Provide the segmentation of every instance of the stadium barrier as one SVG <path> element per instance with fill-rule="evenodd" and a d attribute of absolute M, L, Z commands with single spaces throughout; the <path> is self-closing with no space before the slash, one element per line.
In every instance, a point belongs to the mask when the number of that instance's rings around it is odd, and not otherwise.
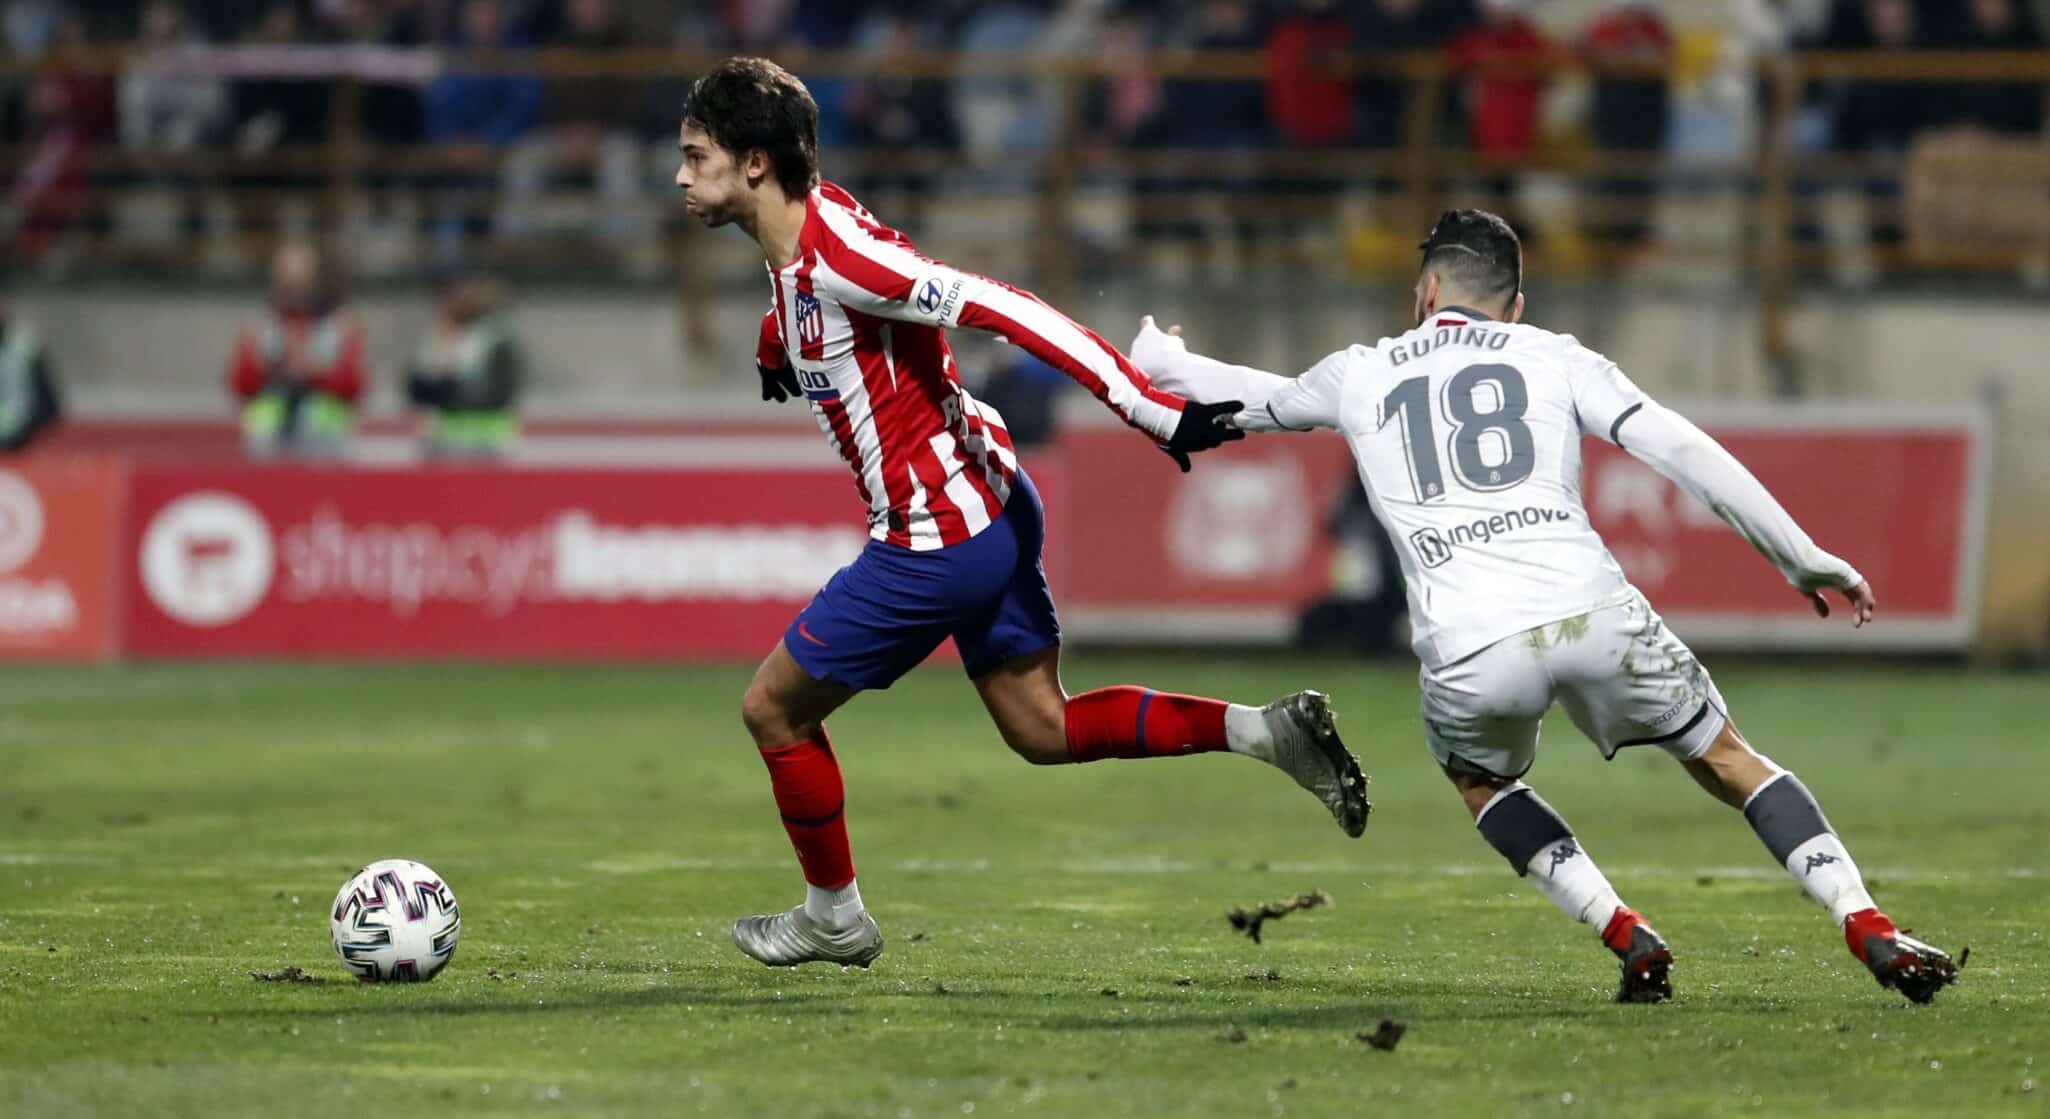
<path fill-rule="evenodd" d="M 32 459 L 0 468 L 0 660 L 106 660 L 118 654 L 119 618 L 114 593 L 127 478 L 117 461 L 96 455 Z"/>
<path fill-rule="evenodd" d="M 1807 603 L 1709 510 L 1630 455 L 1600 440 L 1584 439 L 1583 499 L 1590 518 L 1631 580 L 1644 589 L 1675 631 L 1702 648 L 1924 651 L 1968 649 L 1977 633 L 1991 477 L 1991 419 L 1983 408 L 1722 404 L 1682 408 L 1746 464 L 1814 536 L 1853 561 L 1879 590 L 1884 624 L 1864 630 L 1816 621 Z M 1068 583 L 1064 611 L 1071 633 L 1083 640 L 1289 642 L 1302 607 L 1329 590 L 1333 556 L 1322 526 L 1342 488 L 1358 485 L 1345 444 L 1327 436 L 1252 439 L 1208 455 L 1186 479 L 1148 468 L 1154 452 L 1119 429 L 1072 430 L 1061 441 L 1071 475 L 1090 480 L 1069 502 Z M 1395 541 L 1425 562 L 1455 562 L 1465 542 L 1520 531 L 1551 511 L 1536 508 L 1464 527 L 1449 540 Z"/>
<path fill-rule="evenodd" d="M 1583 496 L 1589 515 L 1629 578 L 1644 590 L 1677 634 L 1701 647 L 1923 651 L 1968 649 L 1977 636 L 1992 474 L 1992 420 L 1978 406 L 1868 406 L 1834 403 L 1796 407 L 1761 404 L 1688 407 L 1683 410 L 1741 460 L 1817 540 L 1852 562 L 1878 591 L 1881 624 L 1858 630 L 1836 618 L 1824 624 L 1751 547 L 1704 506 L 1617 447 L 1586 439 Z"/>
<path fill-rule="evenodd" d="M 629 466 L 273 466 L 73 454 L 37 456 L 0 471 L 0 657 L 15 659 L 201 658 L 740 659 L 760 656 L 819 584 L 864 545 L 845 471 L 824 459 L 749 453 L 754 436 L 726 441 L 668 464 Z M 1585 506 L 1627 573 L 1653 598 L 1678 634 L 1704 647 L 1966 650 L 1975 636 L 1987 519 L 1990 421 L 1983 411 L 1807 406 L 1691 409 L 1820 538 L 1852 560 L 1881 589 L 1882 624 L 1864 631 L 1819 622 L 1742 540 L 1664 479 L 1606 443 L 1586 441 Z M 1071 638 L 1079 642 L 1288 644 L 1303 607 L 1329 591 L 1333 559 L 1325 512 L 1355 477 L 1342 441 L 1320 436 L 1250 440 L 1210 454 L 1186 477 L 1124 428 L 1083 425 L 1027 459 L 1049 507 L 1048 569 Z M 1536 506 L 1428 540 L 1396 541 L 1427 563 L 1457 562 L 1461 547 L 1544 520 Z"/>
<path fill-rule="evenodd" d="M 760 655 L 799 605 L 863 546 L 867 534 L 849 516 L 844 472 L 823 463 L 801 468 L 532 469 L 448 468 L 138 468 L 131 477 L 133 515 L 124 530 L 127 651 L 139 656 L 271 656 L 565 658 L 735 658 Z"/>

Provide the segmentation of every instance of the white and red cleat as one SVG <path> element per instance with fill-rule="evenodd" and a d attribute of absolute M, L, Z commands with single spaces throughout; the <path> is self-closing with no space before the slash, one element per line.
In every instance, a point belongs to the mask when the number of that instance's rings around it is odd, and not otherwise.
<path fill-rule="evenodd" d="M 1844 923 L 1845 939 L 1853 955 L 1866 965 L 1882 987 L 1898 990 L 1911 1001 L 1920 1004 L 1930 1004 L 1939 990 L 1958 981 L 1958 965 L 1943 951 L 1913 938 L 1897 928 L 1889 918 L 1877 909 L 1866 909 L 1849 914 Z"/>
<path fill-rule="evenodd" d="M 1668 945 L 1638 913 L 1626 906 L 1619 906 L 1602 932 L 1602 940 L 1618 957 L 1622 963 L 1621 983 L 1616 1000 L 1620 1003 L 1656 1003 L 1670 1000 L 1674 995 L 1669 975 L 1673 961 Z"/>

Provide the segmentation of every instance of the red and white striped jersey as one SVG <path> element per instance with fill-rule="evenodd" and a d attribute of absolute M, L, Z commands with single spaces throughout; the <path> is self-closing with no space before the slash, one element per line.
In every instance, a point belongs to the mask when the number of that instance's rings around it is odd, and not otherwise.
<path fill-rule="evenodd" d="M 872 538 L 915 550 L 937 549 L 970 539 L 1000 515 L 1019 468 L 1012 442 L 997 411 L 974 400 L 961 385 L 944 329 L 959 326 L 991 331 L 1065 373 L 1158 442 L 1172 437 L 1183 399 L 1153 387 L 1146 376 L 1110 344 L 1027 292 L 923 258 L 904 235 L 881 224 L 842 188 L 826 182 L 810 193 L 796 259 L 783 269 L 770 268 L 774 301 L 763 322 L 758 360 L 772 368 L 788 360 L 823 432 L 854 473 L 857 489 L 868 506 Z"/>

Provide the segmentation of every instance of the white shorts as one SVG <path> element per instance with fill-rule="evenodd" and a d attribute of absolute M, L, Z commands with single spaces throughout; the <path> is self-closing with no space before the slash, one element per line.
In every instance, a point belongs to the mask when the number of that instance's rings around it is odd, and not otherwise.
<path fill-rule="evenodd" d="M 1705 752 L 1727 721 L 1727 708 L 1712 679 L 1690 651 L 1666 626 L 1634 587 L 1610 605 L 1501 640 L 1457 662 L 1421 672 L 1422 712 L 1429 748 L 1441 765 L 1456 771 L 1506 778 L 1522 777 L 1535 760 L 1542 716 L 1556 697 L 1577 727 L 1610 758 L 1624 746 L 1657 745 L 1680 760 L 1692 759 Z"/>

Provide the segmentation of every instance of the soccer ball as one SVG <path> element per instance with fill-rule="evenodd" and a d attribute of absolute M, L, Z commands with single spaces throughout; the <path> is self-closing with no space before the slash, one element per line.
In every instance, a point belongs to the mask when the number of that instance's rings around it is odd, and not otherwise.
<path fill-rule="evenodd" d="M 420 863 L 400 858 L 374 862 L 358 870 L 342 887 L 331 910 L 331 940 L 343 964 L 363 982 L 423 982 L 434 978 L 452 959 L 462 927 L 456 897 L 436 872 Z"/>

